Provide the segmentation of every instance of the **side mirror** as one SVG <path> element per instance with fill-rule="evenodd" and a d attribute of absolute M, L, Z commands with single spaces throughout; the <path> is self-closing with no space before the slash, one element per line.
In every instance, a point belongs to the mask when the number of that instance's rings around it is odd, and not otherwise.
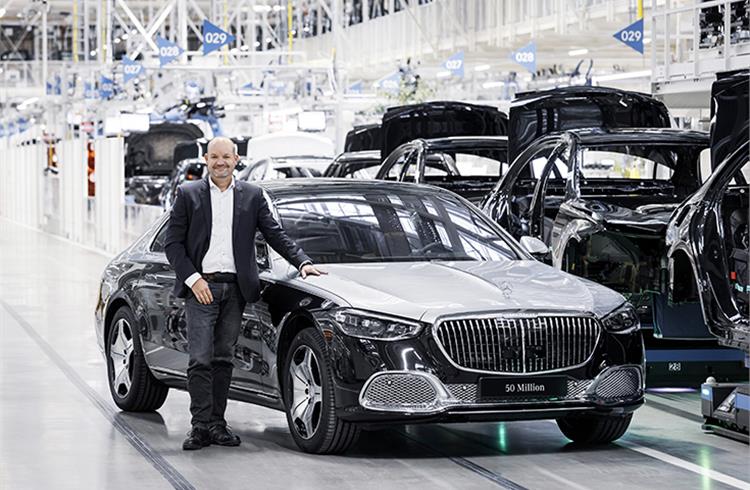
<path fill-rule="evenodd" d="M 268 250 L 268 246 L 263 239 L 256 236 L 255 243 L 256 259 L 256 263 L 258 267 L 259 271 L 269 270 L 271 267 L 270 263 L 270 259 Z"/>
<path fill-rule="evenodd" d="M 526 236 L 522 236 L 520 239 L 520 243 L 523 248 L 529 253 L 536 258 L 540 258 L 545 256 L 550 253 L 550 248 L 542 241 L 536 237 Z"/>

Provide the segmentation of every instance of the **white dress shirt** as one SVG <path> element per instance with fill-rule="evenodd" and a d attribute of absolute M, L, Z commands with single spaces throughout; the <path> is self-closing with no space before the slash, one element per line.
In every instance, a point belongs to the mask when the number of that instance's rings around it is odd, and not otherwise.
<path fill-rule="evenodd" d="M 210 197 L 212 220 L 211 235 L 208 249 L 202 261 L 202 269 L 204 273 L 224 272 L 229 273 L 236 273 L 232 241 L 232 234 L 234 207 L 234 198 L 235 178 L 233 177 L 231 182 L 227 189 L 222 191 L 209 176 Z M 185 284 L 190 288 L 202 275 L 196 272 L 185 280 Z"/>
<path fill-rule="evenodd" d="M 229 273 L 236 273 L 232 240 L 233 217 L 234 211 L 234 196 L 235 180 L 234 176 L 227 189 L 222 192 L 209 176 L 212 223 L 209 247 L 202 261 L 202 269 L 204 273 L 224 272 Z M 184 282 L 190 289 L 201 277 L 201 273 L 196 272 L 187 278 Z M 313 263 L 307 259 L 299 266 L 300 272 L 304 266 Z"/>

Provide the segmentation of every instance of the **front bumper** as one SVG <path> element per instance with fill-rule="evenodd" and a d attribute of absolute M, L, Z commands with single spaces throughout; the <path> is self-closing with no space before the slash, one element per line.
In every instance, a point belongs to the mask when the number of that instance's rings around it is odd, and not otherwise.
<path fill-rule="evenodd" d="M 577 380 L 568 376 L 566 395 L 554 398 L 529 395 L 500 399 L 484 399 L 479 396 L 477 383 L 444 383 L 436 376 L 422 371 L 381 371 L 374 374 L 367 380 L 359 394 L 359 405 L 366 410 L 407 415 L 432 415 L 448 413 L 495 413 L 499 416 L 506 412 L 515 412 L 519 410 L 535 410 L 539 413 L 569 410 L 598 410 L 610 411 L 614 407 L 637 403 L 643 399 L 644 387 L 643 371 L 641 365 L 623 365 L 606 368 L 593 379 Z"/>
<path fill-rule="evenodd" d="M 636 409 L 643 403 L 644 375 L 643 337 L 640 331 L 617 335 L 602 332 L 591 355 L 584 364 L 552 372 L 523 374 L 529 377 L 550 375 L 567 377 L 566 395 L 555 398 L 529 394 L 518 398 L 488 399 L 479 397 L 479 380 L 484 377 L 514 377 L 500 372 L 476 372 L 453 364 L 433 335 L 433 329 L 427 328 L 416 338 L 390 342 L 353 338 L 331 329 L 328 347 L 333 370 L 338 416 L 349 421 L 368 424 L 410 423 L 424 421 L 472 421 L 557 418 L 576 412 L 594 412 L 604 414 L 622 414 Z"/>

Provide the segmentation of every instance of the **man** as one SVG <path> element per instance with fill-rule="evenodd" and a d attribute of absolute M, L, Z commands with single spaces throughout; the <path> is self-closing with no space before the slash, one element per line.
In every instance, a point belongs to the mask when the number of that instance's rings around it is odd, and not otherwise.
<path fill-rule="evenodd" d="M 176 274 L 175 295 L 185 298 L 189 360 L 187 372 L 192 428 L 183 444 L 183 450 L 195 450 L 209 445 L 238 446 L 241 440 L 228 429 L 224 416 L 232 374 L 234 349 L 240 330 L 243 311 L 247 302 L 257 301 L 260 297 L 259 282 L 254 243 L 256 230 L 261 231 L 269 245 L 299 270 L 303 279 L 310 275 L 318 276 L 323 273 L 315 268 L 307 255 L 287 236 L 273 217 L 261 189 L 252 184 L 234 179 L 233 172 L 239 159 L 234 143 L 228 138 L 217 137 L 210 141 L 205 157 L 208 171 L 207 178 L 179 186 L 170 216 L 165 243 L 166 255 Z"/>

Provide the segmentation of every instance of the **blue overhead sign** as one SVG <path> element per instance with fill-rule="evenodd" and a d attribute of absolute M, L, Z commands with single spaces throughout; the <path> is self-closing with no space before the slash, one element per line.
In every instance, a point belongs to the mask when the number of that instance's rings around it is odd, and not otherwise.
<path fill-rule="evenodd" d="M 379 80 L 375 83 L 375 88 L 382 91 L 394 93 L 398 92 L 400 88 L 401 74 L 399 71 L 396 71 L 391 74 Z"/>
<path fill-rule="evenodd" d="M 450 57 L 443 63 L 443 67 L 447 70 L 451 72 L 452 76 L 464 78 L 464 51 L 459 51 Z"/>
<path fill-rule="evenodd" d="M 644 22 L 642 18 L 614 34 L 614 37 L 631 48 L 642 54 L 644 53 L 644 46 L 643 42 L 644 32 Z"/>
<path fill-rule="evenodd" d="M 84 82 L 84 98 L 86 99 L 90 99 L 95 98 L 93 83 L 88 82 Z"/>
<path fill-rule="evenodd" d="M 364 86 L 362 80 L 360 80 L 348 86 L 347 91 L 349 93 L 360 94 L 363 92 Z"/>
<path fill-rule="evenodd" d="M 99 94 L 100 98 L 105 99 L 109 99 L 113 94 L 114 81 L 107 77 L 102 76 L 100 80 L 99 87 Z"/>
<path fill-rule="evenodd" d="M 158 48 L 160 67 L 162 67 L 174 61 L 181 56 L 184 51 L 184 49 L 172 42 L 160 36 L 157 36 L 156 43 Z"/>
<path fill-rule="evenodd" d="M 128 82 L 134 78 L 136 78 L 144 72 L 144 66 L 126 56 L 123 56 L 122 61 L 123 65 L 123 69 L 124 83 Z"/>
<path fill-rule="evenodd" d="M 235 41 L 236 37 L 208 21 L 204 20 L 202 33 L 203 39 L 203 54 L 205 55 L 211 52 L 219 49 L 225 45 Z"/>
<path fill-rule="evenodd" d="M 532 73 L 536 73 L 536 48 L 535 43 L 533 41 L 510 54 L 511 60 L 519 64 Z"/>

